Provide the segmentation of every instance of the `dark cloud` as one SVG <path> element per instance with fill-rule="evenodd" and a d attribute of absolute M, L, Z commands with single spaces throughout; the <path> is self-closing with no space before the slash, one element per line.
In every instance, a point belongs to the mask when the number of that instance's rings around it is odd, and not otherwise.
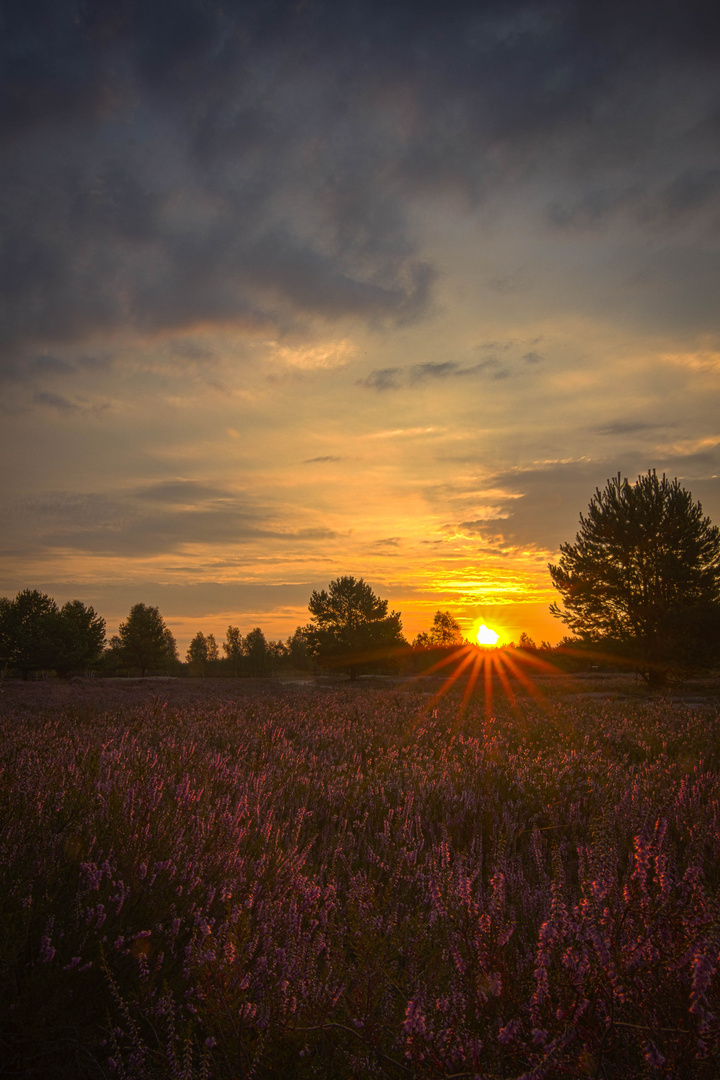
<path fill-rule="evenodd" d="M 188 340 L 180 340 L 171 342 L 170 349 L 173 355 L 189 360 L 201 363 L 216 360 L 216 352 L 212 348 L 202 345 L 191 339 Z"/>
<path fill-rule="evenodd" d="M 93 356 L 79 356 L 71 360 L 53 355 L 44 355 L 27 356 L 22 363 L 16 362 L 0 363 L 0 380 L 10 383 L 39 384 L 51 380 L 108 367 L 111 362 L 111 357 Z"/>
<path fill-rule="evenodd" d="M 457 363 L 453 361 L 446 361 L 442 362 L 431 362 L 414 365 L 409 369 L 409 379 L 411 383 L 417 383 L 429 380 L 443 380 L 447 378 L 461 376 L 469 373 L 469 369 L 464 369 Z"/>
<path fill-rule="evenodd" d="M 607 424 L 590 429 L 598 434 L 611 436 L 628 435 L 633 435 L 645 432 L 653 434 L 659 430 L 663 430 L 669 425 L 651 423 L 630 419 L 618 419 Z"/>
<path fill-rule="evenodd" d="M 718 217 L 718 167 L 716 163 L 719 11 L 712 3 L 583 5 L 567 0 L 443 4 L 423 2 L 308 4 L 263 0 L 247 3 L 159 0 L 150 4 L 96 0 L 7 0 L 3 12 L 0 136 L 3 146 L 0 272 L 4 356 L 21 358 L 38 343 L 77 342 L 89 335 L 183 331 L 208 322 L 284 328 L 308 316 L 404 322 L 424 315 L 431 307 L 434 271 L 417 252 L 408 208 L 413 197 L 452 198 L 470 205 L 544 167 L 570 190 L 552 203 L 551 219 L 567 228 L 593 225 L 626 208 L 640 225 L 663 230 Z M 673 78 L 690 79 L 683 131 L 695 163 L 679 165 L 665 128 Z M 495 288 L 516 290 L 526 283 L 522 272 L 493 278 Z M 613 186 L 597 179 L 619 165 L 622 176 Z M 645 180 L 649 169 L 662 156 L 653 186 Z M 706 312 L 712 288 L 698 302 Z"/>
<path fill-rule="evenodd" d="M 191 480 L 177 480 L 172 481 L 149 484 L 138 489 L 134 492 L 135 497 L 145 501 L 174 504 L 195 504 L 211 500 L 233 498 L 232 493 L 227 489 Z"/>
<path fill-rule="evenodd" d="M 559 228 L 578 231 L 601 229 L 616 218 L 653 231 L 672 235 L 683 230 L 694 229 L 699 225 L 714 232 L 720 229 L 720 169 L 703 167 L 687 169 L 676 173 L 669 178 L 661 176 L 650 181 L 630 184 L 624 179 L 612 186 L 591 189 L 572 199 L 552 201 L 547 208 L 547 216 L 551 223 Z"/>
<path fill-rule="evenodd" d="M 485 535 L 488 530 L 489 523 L 499 520 L 507 515 L 502 514 L 491 517 L 487 517 L 480 519 L 461 522 L 456 526 L 448 526 L 447 528 L 459 531 L 466 534 Z"/>
<path fill-rule="evenodd" d="M 302 464 L 338 463 L 345 460 L 342 456 L 330 455 L 324 455 L 304 460 Z"/>
<path fill-rule="evenodd" d="M 34 404 L 50 407 L 62 413 L 79 412 L 78 406 L 63 396 L 50 392 L 37 391 L 33 397 Z"/>
<path fill-rule="evenodd" d="M 512 493 L 515 497 L 497 500 L 507 517 L 500 525 L 505 543 L 535 545 L 553 550 L 563 542 L 574 540 L 580 524 L 580 513 L 585 514 L 597 488 L 604 489 L 608 480 L 619 473 L 632 481 L 652 468 L 678 478 L 693 492 L 694 497 L 715 501 L 720 485 L 720 452 L 717 447 L 706 452 L 683 455 L 673 451 L 653 454 L 652 460 L 639 451 L 623 452 L 622 459 L 589 460 L 583 459 L 566 462 L 553 462 L 496 474 L 490 481 L 493 485 Z M 483 531 L 481 522 L 464 522 L 463 528 L 475 525 L 479 534 Z"/>
<path fill-rule="evenodd" d="M 375 369 L 363 380 L 359 380 L 357 385 L 381 392 L 389 390 L 396 390 L 400 389 L 403 370 L 394 366 L 389 368 Z"/>
<path fill-rule="evenodd" d="M 76 494 L 59 492 L 26 502 L 8 517 L 10 533 L 15 521 L 20 521 L 31 530 L 35 538 L 32 549 L 36 553 L 58 549 L 99 554 L 137 557 L 176 552 L 189 544 L 214 545 L 245 544 L 260 540 L 276 540 L 292 544 L 333 538 L 336 534 L 324 528 L 294 528 L 285 526 L 282 513 L 219 488 L 192 481 L 177 481 L 148 485 L 125 497 L 110 498 L 99 493 Z"/>
<path fill-rule="evenodd" d="M 100 414 L 110 408 L 110 403 L 103 401 L 91 401 L 82 398 L 72 399 L 60 394 L 49 391 L 38 391 L 33 394 L 32 399 L 34 405 L 51 409 L 61 414 L 95 413 Z"/>
<path fill-rule="evenodd" d="M 380 392 L 399 390 L 404 387 L 411 387 L 430 382 L 484 376 L 497 380 L 506 378 L 511 373 L 494 356 L 472 365 L 464 365 L 455 361 L 430 362 L 408 366 L 404 368 L 394 367 L 374 370 L 362 380 L 358 380 L 357 385 Z"/>

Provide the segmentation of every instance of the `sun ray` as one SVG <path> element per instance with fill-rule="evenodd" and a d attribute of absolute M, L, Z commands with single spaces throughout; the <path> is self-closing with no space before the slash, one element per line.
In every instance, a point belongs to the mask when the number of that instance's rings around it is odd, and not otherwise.
<path fill-rule="evenodd" d="M 492 709 L 493 687 L 493 658 L 489 655 L 484 655 L 483 660 L 484 687 L 485 693 L 485 710 L 486 720 L 491 714 Z"/>
<path fill-rule="evenodd" d="M 504 651 L 506 655 L 512 655 L 522 662 L 523 665 L 537 668 L 541 672 L 547 674 L 557 675 L 562 673 L 559 668 L 548 661 L 539 657 L 528 650 L 506 648 Z"/>
<path fill-rule="evenodd" d="M 497 671 L 504 693 L 511 707 L 515 709 L 516 701 L 516 696 L 505 669 L 503 653 L 501 652 L 492 657 L 496 663 Z"/>
<path fill-rule="evenodd" d="M 437 692 L 431 699 L 429 707 L 434 707 L 440 699 L 450 691 L 465 669 L 473 660 L 473 653 L 471 649 L 463 649 L 452 655 L 455 656 L 467 653 L 458 665 L 448 676 Z"/>
<path fill-rule="evenodd" d="M 422 671 L 418 677 L 421 677 L 429 675 L 452 663 L 466 654 L 471 653 L 474 647 L 471 645 L 467 645 L 458 648 L 448 655 Z"/>
<path fill-rule="evenodd" d="M 484 658 L 478 650 L 473 658 L 473 665 L 469 675 L 461 703 L 459 713 L 460 717 L 464 716 L 478 678 L 480 667 L 482 666 Z"/>
<path fill-rule="evenodd" d="M 532 696 L 541 701 L 546 701 L 547 699 L 544 693 L 522 669 L 507 649 L 503 655 L 503 660 L 510 672 Z"/>

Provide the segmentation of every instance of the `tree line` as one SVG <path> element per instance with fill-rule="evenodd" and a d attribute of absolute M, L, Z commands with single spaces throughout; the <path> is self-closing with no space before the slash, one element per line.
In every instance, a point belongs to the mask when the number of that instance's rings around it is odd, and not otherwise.
<path fill-rule="evenodd" d="M 672 674 L 714 668 L 720 661 L 720 532 L 680 483 L 650 471 L 633 484 L 617 475 L 593 496 L 574 543 L 561 544 L 558 563 L 548 565 L 551 578 L 563 601 L 549 610 L 574 632 L 554 647 L 543 643 L 539 650 L 527 635 L 520 636 L 519 651 L 543 653 L 562 668 L 592 658 L 599 664 L 620 664 L 639 672 L 650 685 L 661 685 Z M 196 633 L 181 663 L 174 637 L 157 607 L 137 603 L 108 643 L 104 619 L 78 599 L 59 607 L 53 599 L 37 590 L 25 589 L 13 599 L 0 598 L 0 671 L 28 676 L 39 671 L 52 671 L 62 677 L 91 672 L 145 675 L 149 673 L 263 677 L 286 669 L 343 671 L 353 679 L 366 672 L 416 670 L 432 665 L 432 659 L 472 643 L 464 642 L 460 626 L 450 612 L 437 611 L 431 626 L 410 644 L 403 635 L 401 617 L 362 580 L 347 575 L 333 580 L 326 589 L 313 591 L 308 606 L 310 621 L 284 640 L 267 640 L 260 626 L 245 634 L 230 624 L 220 648 L 213 634 Z"/>

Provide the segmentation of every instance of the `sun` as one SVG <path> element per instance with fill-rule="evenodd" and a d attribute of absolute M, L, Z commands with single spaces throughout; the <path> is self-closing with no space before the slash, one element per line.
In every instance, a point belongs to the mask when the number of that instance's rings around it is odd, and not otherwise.
<path fill-rule="evenodd" d="M 484 624 L 481 624 L 477 631 L 477 640 L 480 645 L 488 647 L 496 646 L 499 638 L 499 634 Z"/>

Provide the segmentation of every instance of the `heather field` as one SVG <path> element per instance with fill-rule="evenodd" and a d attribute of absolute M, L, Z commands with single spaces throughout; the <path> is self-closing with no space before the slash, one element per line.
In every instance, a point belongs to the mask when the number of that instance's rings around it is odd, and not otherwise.
<path fill-rule="evenodd" d="M 1 1075 L 26 1078 L 325 1078 L 716 1077 L 720 1066 L 720 714 L 717 707 L 658 701 L 498 700 L 488 716 L 480 697 L 462 715 L 457 698 L 432 699 L 413 690 L 130 680 L 65 685 L 6 683 L 0 689 Z"/>

